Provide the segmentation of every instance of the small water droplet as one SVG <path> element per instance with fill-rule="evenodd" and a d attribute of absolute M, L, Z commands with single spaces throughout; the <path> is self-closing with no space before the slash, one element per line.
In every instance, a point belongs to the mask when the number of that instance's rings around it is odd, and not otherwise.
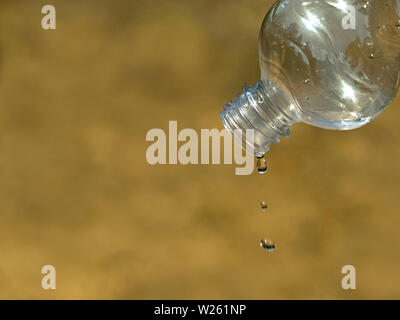
<path fill-rule="evenodd" d="M 267 211 L 268 206 L 266 202 L 264 201 L 260 202 L 260 203 L 262 211 Z"/>
<path fill-rule="evenodd" d="M 257 156 L 257 162 L 256 166 L 259 173 L 262 174 L 266 173 L 266 172 L 268 168 L 266 160 L 264 156 L 264 155 L 262 156 Z"/>
<path fill-rule="evenodd" d="M 306 82 L 304 83 L 308 85 L 311 84 L 311 80 L 307 78 L 304 82 Z"/>
<path fill-rule="evenodd" d="M 265 239 L 260 242 L 260 246 L 267 251 L 270 252 L 274 251 L 276 249 L 276 245 L 274 241 L 267 239 Z"/>
<path fill-rule="evenodd" d="M 374 59 L 375 57 L 373 53 L 372 52 L 369 56 L 370 59 Z"/>

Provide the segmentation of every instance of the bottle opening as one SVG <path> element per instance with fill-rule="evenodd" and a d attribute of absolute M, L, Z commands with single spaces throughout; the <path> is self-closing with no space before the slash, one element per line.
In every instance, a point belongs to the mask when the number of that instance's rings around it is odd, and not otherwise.
<path fill-rule="evenodd" d="M 263 82 L 259 81 L 254 87 L 248 89 L 244 85 L 242 93 L 237 95 L 235 100 L 227 103 L 220 115 L 223 125 L 233 136 L 238 143 L 248 152 L 257 156 L 261 156 L 269 151 L 271 144 L 280 142 L 280 136 L 286 137 L 290 136 L 290 132 L 289 127 L 293 122 L 284 115 L 277 106 L 273 106 L 271 93 L 266 90 Z M 248 129 L 254 130 L 254 134 L 251 142 L 245 133 Z"/>

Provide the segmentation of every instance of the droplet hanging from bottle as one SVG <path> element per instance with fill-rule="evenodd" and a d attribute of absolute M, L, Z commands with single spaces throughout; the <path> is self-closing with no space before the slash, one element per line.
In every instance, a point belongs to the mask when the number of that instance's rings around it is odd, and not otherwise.
<path fill-rule="evenodd" d="M 274 251 L 276 248 L 276 243 L 273 241 L 269 239 L 265 239 L 260 242 L 260 246 L 267 251 L 270 252 Z"/>
<path fill-rule="evenodd" d="M 266 160 L 264 155 L 260 156 L 257 156 L 257 165 L 256 163 L 257 171 L 261 174 L 262 174 L 266 173 L 268 168 Z"/>

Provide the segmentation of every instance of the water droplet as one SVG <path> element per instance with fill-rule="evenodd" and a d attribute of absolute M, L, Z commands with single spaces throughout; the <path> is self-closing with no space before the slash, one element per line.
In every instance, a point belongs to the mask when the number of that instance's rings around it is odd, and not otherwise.
<path fill-rule="evenodd" d="M 262 156 L 257 156 L 257 164 L 256 164 L 258 172 L 261 174 L 267 173 L 266 172 L 268 168 L 266 160 L 264 156 L 264 155 Z"/>
<path fill-rule="evenodd" d="M 370 59 L 374 59 L 374 57 L 375 57 L 373 53 L 372 52 L 369 56 Z"/>
<path fill-rule="evenodd" d="M 311 80 L 307 78 L 304 82 L 306 82 L 304 83 L 308 85 L 311 84 Z"/>
<path fill-rule="evenodd" d="M 260 203 L 262 211 L 267 211 L 268 206 L 266 202 L 264 201 L 260 202 Z"/>
<path fill-rule="evenodd" d="M 276 249 L 276 245 L 274 241 L 267 239 L 265 239 L 260 242 L 260 246 L 266 250 L 266 251 L 271 252 L 275 250 Z"/>

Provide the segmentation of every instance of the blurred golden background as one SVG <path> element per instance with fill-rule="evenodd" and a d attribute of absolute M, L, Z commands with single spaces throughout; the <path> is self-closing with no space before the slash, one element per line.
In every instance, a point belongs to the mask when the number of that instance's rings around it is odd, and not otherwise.
<path fill-rule="evenodd" d="M 168 130 L 168 120 L 178 120 L 178 129 L 222 128 L 219 115 L 223 105 L 240 91 L 243 83 L 253 85 L 259 78 L 257 39 L 263 17 L 272 4 L 272 0 L 169 1 L 1 0 L 0 5 L 0 220 L 0 298 L 35 299 L 340 299 L 400 298 L 400 233 L 399 197 L 400 171 L 400 96 L 377 120 L 363 128 L 349 132 L 332 132 L 297 123 L 292 129 L 292 137 L 272 146 L 267 158 L 270 169 L 266 175 L 235 176 L 234 165 L 185 166 L 181 165 L 151 166 L 146 162 L 145 151 L 151 143 L 145 141 L 147 131 L 153 128 Z M 41 27 L 41 7 L 47 4 L 55 5 L 57 12 L 57 30 L 44 31 Z M 355 265 L 357 272 L 357 289 L 346 291 L 341 288 L 341 267 L 348 264 Z M 55 265 L 57 272 L 57 290 L 43 290 L 41 269 L 45 264 Z M 259 247 L 259 240 L 270 237 L 278 242 L 276 252 L 268 253 Z M 259 202 L 268 201 L 268 211 L 263 215 Z"/>

